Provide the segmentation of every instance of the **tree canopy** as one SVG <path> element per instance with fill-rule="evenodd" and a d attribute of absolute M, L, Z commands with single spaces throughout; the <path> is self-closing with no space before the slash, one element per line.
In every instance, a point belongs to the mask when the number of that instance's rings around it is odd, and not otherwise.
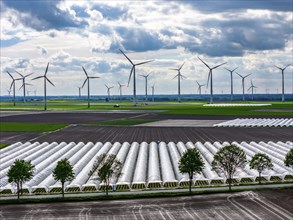
<path fill-rule="evenodd" d="M 62 186 L 62 195 L 64 199 L 64 183 L 68 181 L 72 181 L 74 177 L 73 167 L 70 163 L 70 161 L 67 158 L 59 160 L 54 170 L 53 171 L 53 175 L 54 179 L 61 182 Z"/>
<path fill-rule="evenodd" d="M 7 173 L 9 183 L 15 183 L 17 187 L 17 192 L 18 198 L 19 200 L 19 194 L 21 191 L 21 195 L 23 193 L 22 188 L 23 183 L 32 179 L 34 171 L 34 165 L 31 164 L 31 161 L 28 161 L 17 159 L 12 165 L 8 171 L 8 175 Z"/>
<path fill-rule="evenodd" d="M 196 148 L 190 148 L 184 153 L 180 159 L 179 164 L 179 169 L 181 173 L 187 173 L 189 176 L 189 192 L 191 192 L 191 187 L 193 176 L 194 174 L 202 172 L 202 171 L 204 167 L 204 163 L 200 155 L 200 154 Z"/>
<path fill-rule="evenodd" d="M 232 144 L 233 145 L 228 145 L 218 150 L 218 152 L 214 155 L 214 159 L 212 162 L 212 169 L 218 172 L 220 172 L 224 174 L 228 181 L 229 186 L 229 190 L 231 190 L 231 183 L 234 175 L 238 167 L 239 168 L 244 168 L 247 162 L 245 153 L 242 149 L 237 146 Z"/>
<path fill-rule="evenodd" d="M 284 162 L 285 165 L 292 168 L 293 170 L 293 148 L 291 148 L 286 155 Z"/>
<path fill-rule="evenodd" d="M 254 169 L 258 171 L 259 173 L 259 182 L 261 185 L 261 173 L 266 169 L 272 169 L 273 167 L 273 165 L 270 157 L 267 155 L 263 153 L 256 153 L 252 158 L 252 159 L 249 164 L 251 169 Z"/>

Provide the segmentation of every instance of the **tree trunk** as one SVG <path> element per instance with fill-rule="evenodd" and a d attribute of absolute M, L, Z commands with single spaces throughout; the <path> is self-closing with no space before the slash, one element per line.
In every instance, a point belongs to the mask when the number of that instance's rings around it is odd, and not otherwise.
<path fill-rule="evenodd" d="M 228 181 L 229 187 L 229 191 L 231 191 L 231 178 L 229 178 Z"/>
<path fill-rule="evenodd" d="M 62 197 L 64 200 L 64 182 L 62 182 Z"/>
<path fill-rule="evenodd" d="M 22 185 L 22 181 L 20 181 L 20 187 L 21 197 L 23 194 Z"/>
<path fill-rule="evenodd" d="M 106 196 L 108 196 L 108 193 L 109 181 L 106 180 L 105 182 L 106 184 Z"/>
<path fill-rule="evenodd" d="M 261 184 L 261 172 L 259 172 L 259 184 Z"/>
<path fill-rule="evenodd" d="M 189 177 L 189 192 L 191 195 L 191 189 L 193 176 L 192 173 Z"/>
<path fill-rule="evenodd" d="M 17 195 L 19 201 L 20 195 L 20 190 L 19 181 L 17 184 Z"/>

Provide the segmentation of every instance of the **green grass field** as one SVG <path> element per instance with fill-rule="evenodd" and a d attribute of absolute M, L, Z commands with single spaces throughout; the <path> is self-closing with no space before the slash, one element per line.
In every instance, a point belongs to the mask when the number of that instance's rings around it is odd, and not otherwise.
<path fill-rule="evenodd" d="M 138 103 L 137 107 L 133 107 L 131 102 L 123 102 L 119 103 L 120 108 L 115 108 L 112 106 L 116 103 L 100 103 L 94 102 L 91 104 L 91 108 L 87 109 L 87 103 L 78 101 L 48 101 L 48 111 L 54 110 L 63 111 L 90 110 L 163 110 L 165 111 L 158 114 L 173 114 L 196 115 L 214 115 L 237 116 L 253 116 L 257 117 L 266 116 L 293 116 L 293 102 L 233 102 L 236 103 L 259 103 L 264 104 L 269 103 L 273 105 L 269 106 L 249 107 L 203 107 L 204 102 L 187 102 L 183 103 L 171 102 L 149 102 L 148 105 L 141 105 L 141 103 Z M 10 103 L 2 102 L 0 105 L 0 111 L 9 110 L 43 110 L 42 102 L 36 103 L 17 103 L 15 107 Z"/>
<path fill-rule="evenodd" d="M 46 132 L 53 131 L 63 128 L 68 125 L 64 124 L 56 124 L 38 123 L 27 123 L 21 122 L 23 123 L 9 122 L 1 122 L 0 125 L 0 131 L 5 132 Z"/>

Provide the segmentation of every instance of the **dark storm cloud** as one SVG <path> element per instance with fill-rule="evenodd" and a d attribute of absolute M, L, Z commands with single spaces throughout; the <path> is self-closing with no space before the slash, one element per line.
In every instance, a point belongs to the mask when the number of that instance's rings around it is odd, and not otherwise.
<path fill-rule="evenodd" d="M 61 1 L 51 1 L 41 0 L 33 1 L 29 0 L 23 1 L 17 1 L 3 0 L 6 7 L 14 9 L 20 12 L 20 16 L 18 18 L 21 23 L 26 26 L 34 29 L 39 31 L 51 29 L 61 29 L 69 27 L 78 27 L 82 25 L 86 25 L 86 22 L 78 22 L 71 19 L 68 12 L 62 11 L 55 6 Z M 27 13 L 31 16 L 26 16 L 21 13 Z"/>
<path fill-rule="evenodd" d="M 227 0 L 223 1 L 215 0 L 207 0 L 203 1 L 199 0 L 191 0 L 189 1 L 183 1 L 184 4 L 188 4 L 192 6 L 194 8 L 203 12 L 210 13 L 219 12 L 230 11 L 234 11 L 250 9 L 266 9 L 272 11 L 285 11 L 289 12 L 293 10 L 293 1 L 291 0 Z"/>

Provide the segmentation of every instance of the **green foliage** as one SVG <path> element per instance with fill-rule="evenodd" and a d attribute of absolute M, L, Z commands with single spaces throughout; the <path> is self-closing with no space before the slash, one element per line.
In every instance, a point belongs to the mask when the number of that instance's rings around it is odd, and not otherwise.
<path fill-rule="evenodd" d="M 237 146 L 232 144 L 233 145 L 228 145 L 222 148 L 214 155 L 214 159 L 212 162 L 212 169 L 218 172 L 220 172 L 224 174 L 228 181 L 229 185 L 229 190 L 231 190 L 231 184 L 232 180 L 237 168 L 244 168 L 247 162 L 245 153 L 242 149 Z"/>
<path fill-rule="evenodd" d="M 19 193 L 21 190 L 21 195 L 22 193 L 22 186 L 24 182 L 28 181 L 33 178 L 34 167 L 31 163 L 30 161 L 21 160 L 17 159 L 12 165 L 8 171 L 8 175 L 7 173 L 9 183 L 13 183 L 17 185 L 17 190 L 18 200 L 19 198 Z"/>
<path fill-rule="evenodd" d="M 293 170 L 293 148 L 291 148 L 286 155 L 284 162 L 285 165 L 292 168 Z"/>
<path fill-rule="evenodd" d="M 10 145 L 8 144 L 0 143 L 0 149 L 2 149 Z"/>
<path fill-rule="evenodd" d="M 62 195 L 64 199 L 64 183 L 68 181 L 72 181 L 74 177 L 73 166 L 72 166 L 67 158 L 58 161 L 57 165 L 53 171 L 53 175 L 54 179 L 61 182 L 62 186 Z"/>
<path fill-rule="evenodd" d="M 251 169 L 254 169 L 258 171 L 259 173 L 259 182 L 261 185 L 261 173 L 266 169 L 272 169 L 273 167 L 273 165 L 270 157 L 267 155 L 263 153 L 256 153 L 252 158 L 252 159 L 249 164 Z"/>
<path fill-rule="evenodd" d="M 197 149 L 194 148 L 190 148 L 184 153 L 180 159 L 179 164 L 179 169 L 181 173 L 187 173 L 189 176 L 189 192 L 191 192 L 191 187 L 193 176 L 194 174 L 202 172 L 202 171 L 204 167 L 204 163 Z"/>
<path fill-rule="evenodd" d="M 14 122 L 1 122 L 0 125 L 0 131 L 9 132 L 42 132 L 53 131 L 64 127 L 68 125 L 65 124 L 56 124 L 38 123 L 28 123 L 20 122 L 22 123 Z"/>
<path fill-rule="evenodd" d="M 96 161 L 95 161 L 91 170 L 89 173 L 89 176 L 96 175 L 97 175 L 100 182 L 104 182 L 106 191 L 106 195 L 108 195 L 108 188 L 110 183 L 110 179 L 113 177 L 117 177 L 121 174 L 122 164 L 116 157 L 116 155 L 112 154 L 106 154 L 104 153 L 97 157 Z"/>

